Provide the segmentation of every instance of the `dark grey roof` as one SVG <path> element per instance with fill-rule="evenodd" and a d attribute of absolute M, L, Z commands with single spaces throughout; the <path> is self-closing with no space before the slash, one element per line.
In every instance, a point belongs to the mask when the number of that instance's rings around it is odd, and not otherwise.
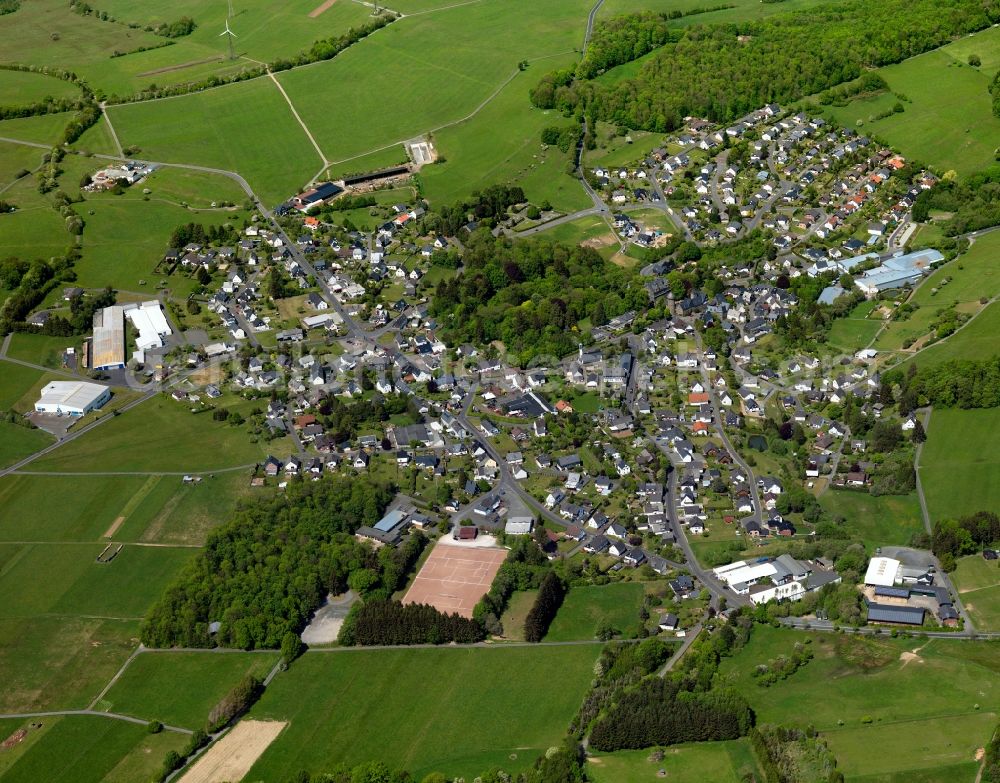
<path fill-rule="evenodd" d="M 923 625 L 925 609 L 919 607 L 901 606 L 894 606 L 872 603 L 868 604 L 868 622 L 879 622 L 900 623 L 914 625 Z"/>

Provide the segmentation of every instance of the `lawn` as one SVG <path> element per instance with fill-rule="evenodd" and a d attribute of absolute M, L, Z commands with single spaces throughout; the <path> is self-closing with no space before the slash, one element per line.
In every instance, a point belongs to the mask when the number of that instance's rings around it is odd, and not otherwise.
<path fill-rule="evenodd" d="M 537 590 L 517 591 L 511 597 L 507 608 L 501 618 L 504 638 L 513 641 L 524 641 L 524 621 L 531 610 L 537 597 Z"/>
<path fill-rule="evenodd" d="M 890 93 L 854 101 L 843 107 L 829 107 L 827 112 L 839 126 L 858 127 L 860 132 L 883 139 L 909 158 L 916 159 L 942 172 L 953 170 L 962 176 L 976 172 L 993 163 L 1000 132 L 1000 119 L 993 115 L 988 87 L 1000 57 L 1000 30 L 991 28 L 939 49 L 878 70 L 894 93 L 905 95 L 904 112 L 892 114 L 885 119 L 871 120 L 874 116 L 890 108 L 899 98 Z M 980 68 L 971 68 L 965 61 L 972 50 L 980 55 L 985 64 Z"/>
<path fill-rule="evenodd" d="M 955 572 L 951 575 L 965 607 L 977 629 L 982 630 L 1000 630 L 1000 568 L 997 561 L 986 561 L 980 554 L 960 558 Z"/>
<path fill-rule="evenodd" d="M 42 616 L 29 618 L 0 616 L 0 669 L 4 674 L 4 686 L 0 691 L 0 711 L 6 713 L 56 709 L 84 709 L 126 660 L 138 643 L 139 622 L 88 617 L 68 617 Z M 0 564 L 4 556 L 5 547 L 0 547 Z"/>
<path fill-rule="evenodd" d="M 961 312 L 970 313 L 980 310 L 979 300 L 983 297 L 991 298 L 1000 293 L 1000 268 L 996 263 L 1000 247 L 1000 233 L 992 233 L 977 239 L 966 254 L 934 271 L 909 298 L 908 302 L 919 308 L 905 320 L 886 322 L 887 326 L 873 347 L 880 350 L 901 348 L 905 340 L 915 340 L 929 332 L 939 310 L 956 308 Z"/>
<path fill-rule="evenodd" d="M 0 258 L 15 256 L 26 260 L 43 259 L 64 255 L 71 244 L 71 235 L 66 231 L 64 220 L 46 199 L 35 191 L 37 183 L 34 177 L 24 177 L 4 192 L 3 199 L 17 205 L 17 211 L 0 215 Z"/>
<path fill-rule="evenodd" d="M 3 362 L 0 366 L 0 410 L 10 410 L 34 385 L 40 381 L 44 373 L 40 370 L 9 362 Z"/>
<path fill-rule="evenodd" d="M 300 769 L 328 770 L 337 763 L 355 764 L 380 758 L 394 768 L 408 769 L 417 781 L 433 770 L 470 779 L 493 766 L 522 771 L 547 748 L 559 743 L 590 682 L 599 647 L 587 645 L 574 647 L 370 650 L 307 654 L 274 680 L 250 714 L 252 718 L 285 720 L 291 723 L 248 774 L 247 780 L 285 780 Z"/>
<path fill-rule="evenodd" d="M 882 772 L 887 759 L 905 759 L 905 768 L 925 771 L 925 780 L 935 780 L 933 769 L 941 766 L 945 772 L 958 761 L 971 761 L 975 748 L 983 746 L 991 734 L 1000 704 L 1000 647 L 991 642 L 963 642 L 948 640 L 870 638 L 806 633 L 756 625 L 750 643 L 734 657 L 723 661 L 720 678 L 748 697 L 760 722 L 788 725 L 814 725 L 829 740 L 844 770 Z M 762 688 L 751 675 L 757 665 L 791 651 L 795 642 L 810 639 L 814 658 L 805 668 L 772 688 Z M 881 755 L 882 738 L 893 748 L 891 754 Z M 914 653 L 917 658 L 902 659 L 903 652 Z M 897 726 L 907 726 L 908 732 L 893 731 Z"/>
<path fill-rule="evenodd" d="M 562 641 L 594 639 L 601 625 L 609 624 L 625 637 L 633 637 L 638 633 L 641 623 L 639 616 L 644 591 L 641 584 L 620 582 L 601 586 L 585 586 L 572 588 L 567 595 L 545 638 L 546 641 Z"/>
<path fill-rule="evenodd" d="M 967 410 L 935 408 L 931 416 L 928 437 L 920 457 L 920 476 L 932 521 L 976 512 L 1000 508 L 1000 453 L 997 449 L 997 434 L 1000 430 L 1000 409 Z"/>
<path fill-rule="evenodd" d="M 0 105 L 11 106 L 40 102 L 47 97 L 59 99 L 79 97 L 81 93 L 78 87 L 72 83 L 42 73 L 4 70 L 0 72 Z"/>
<path fill-rule="evenodd" d="M 31 728 L 24 742 L 4 752 L 0 760 L 0 775 L 5 783 L 91 783 L 131 783 L 155 779 L 168 752 L 181 750 L 187 742 L 187 736 L 166 731 L 155 735 L 149 734 L 144 726 L 95 716 L 66 716 L 41 718 L 41 728 Z M 2 721 L 0 732 L 8 736 L 15 730 L 38 722 Z"/>
<path fill-rule="evenodd" d="M 171 99 L 110 107 L 109 114 L 123 145 L 139 145 L 144 157 L 161 161 L 198 164 L 238 172 L 245 177 L 265 203 L 275 204 L 293 195 L 321 167 L 321 162 L 276 86 L 265 78 Z"/>
<path fill-rule="evenodd" d="M 605 220 L 598 216 L 588 216 L 555 226 L 536 235 L 555 242 L 561 242 L 573 245 L 584 244 L 612 253 L 619 248 L 619 241 Z"/>
<path fill-rule="evenodd" d="M 672 746 L 666 749 L 663 760 L 654 762 L 650 758 L 650 750 L 621 751 L 611 754 L 596 754 L 588 758 L 587 769 L 588 779 L 594 783 L 652 783 L 665 778 L 658 773 L 663 769 L 670 783 L 743 783 L 747 771 L 759 776 L 759 771 L 748 741 L 741 739 L 732 741 L 692 743 Z"/>
<path fill-rule="evenodd" d="M 25 170 L 31 171 L 40 166 L 44 150 L 8 142 L 0 142 L 0 187 L 5 187 L 15 181 L 16 175 Z"/>
<path fill-rule="evenodd" d="M 63 367 L 62 358 L 67 348 L 74 347 L 78 349 L 82 342 L 82 337 L 58 337 L 22 332 L 17 332 L 12 336 L 7 355 L 12 358 L 56 369 Z M 5 371 L 8 365 L 3 364 Z"/>
<path fill-rule="evenodd" d="M 269 443 L 251 443 L 247 428 L 214 421 L 210 410 L 194 415 L 186 407 L 165 396 L 157 396 L 119 416 L 34 463 L 33 468 L 40 471 L 187 471 L 209 471 L 242 465 L 253 465 L 271 451 L 281 453 L 288 448 L 282 440 Z M 256 403 L 248 402 L 228 406 L 231 411 L 241 411 L 245 416 Z M 205 443 L 211 443 L 212 449 L 205 448 Z"/>
<path fill-rule="evenodd" d="M 207 652 L 151 652 L 137 656 L 101 702 L 96 706 L 97 710 L 121 713 L 147 719 L 155 719 L 170 725 L 194 729 L 203 727 L 210 711 L 245 674 L 252 674 L 263 679 L 278 660 L 279 653 L 221 653 Z"/>
<path fill-rule="evenodd" d="M 925 531 L 916 492 L 899 496 L 874 496 L 864 492 L 848 490 L 830 489 L 818 497 L 824 510 L 835 517 L 840 515 L 846 519 L 844 527 L 850 537 L 862 538 L 869 550 L 879 546 L 908 544 L 912 535 Z"/>
<path fill-rule="evenodd" d="M 79 150 L 83 155 L 92 154 L 119 155 L 119 151 L 113 140 L 106 117 L 102 116 L 96 124 L 87 129 L 73 145 L 73 149 Z"/>

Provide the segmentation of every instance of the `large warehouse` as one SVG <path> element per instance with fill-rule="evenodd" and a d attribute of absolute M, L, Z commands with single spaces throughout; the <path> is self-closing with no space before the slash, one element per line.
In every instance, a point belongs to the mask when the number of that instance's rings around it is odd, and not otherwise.
<path fill-rule="evenodd" d="M 35 405 L 36 412 L 75 416 L 82 416 L 89 412 L 100 408 L 111 399 L 111 387 L 82 381 L 53 381 L 43 387 L 40 398 Z"/>
<path fill-rule="evenodd" d="M 171 331 L 163 312 L 159 301 L 154 300 L 135 305 L 124 305 L 125 314 L 140 334 L 135 340 L 138 349 L 142 351 L 163 346 L 162 338 L 170 335 Z"/>
<path fill-rule="evenodd" d="M 95 313 L 93 324 L 93 337 L 91 345 L 90 367 L 99 370 L 119 368 L 125 367 L 126 361 L 125 338 L 125 319 L 123 307 L 115 305 L 103 308 Z"/>

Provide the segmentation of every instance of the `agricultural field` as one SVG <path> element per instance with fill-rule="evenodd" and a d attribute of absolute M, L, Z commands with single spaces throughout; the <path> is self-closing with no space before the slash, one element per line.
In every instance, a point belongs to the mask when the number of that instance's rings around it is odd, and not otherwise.
<path fill-rule="evenodd" d="M 867 493 L 849 490 L 830 489 L 819 496 L 820 505 L 832 516 L 845 518 L 844 529 L 850 537 L 862 538 L 868 550 L 873 551 L 876 547 L 890 545 L 908 545 L 913 534 L 924 532 L 924 527 L 918 498 L 915 492 L 900 496 L 874 496 Z"/>
<path fill-rule="evenodd" d="M 271 684 L 249 716 L 256 719 L 289 721 L 289 725 L 246 776 L 251 780 L 284 780 L 301 769 L 320 771 L 339 763 L 354 764 L 381 758 L 392 767 L 409 769 L 417 781 L 435 769 L 449 776 L 462 775 L 468 779 L 496 765 L 512 771 L 526 768 L 544 750 L 560 741 L 590 682 L 599 647 L 586 645 L 569 647 L 376 650 L 308 653 Z M 528 697 L 545 692 L 545 699 Z M 461 733 L 461 742 L 456 744 L 456 730 Z"/>
<path fill-rule="evenodd" d="M 84 709 L 123 664 L 138 643 L 138 621 L 76 616 L 11 617 L 0 615 L 0 668 L 4 673 L 4 687 L 0 692 L 0 711 L 7 713 L 55 709 Z M 0 568 L 6 567 L 8 555 L 21 550 L 3 544 L 0 548 Z"/>
<path fill-rule="evenodd" d="M 943 173 L 952 169 L 961 177 L 980 170 L 995 162 L 996 139 L 1000 138 L 1000 119 L 993 115 L 988 87 L 992 77 L 1000 65 L 1000 30 L 991 28 L 939 49 L 876 71 L 888 82 L 891 92 L 856 100 L 843 107 L 826 107 L 827 113 L 837 123 L 883 139 L 908 157 L 930 166 Z M 904 96 L 904 111 L 878 120 L 870 119 L 889 109 L 898 101 Z M 984 64 L 978 68 L 969 67 L 967 59 L 970 53 L 978 53 Z"/>
<path fill-rule="evenodd" d="M 598 629 L 607 624 L 626 638 L 633 637 L 638 633 L 641 623 L 639 617 L 644 591 L 642 584 L 621 582 L 600 586 L 587 586 L 571 588 L 545 636 L 545 641 L 562 641 L 595 639 Z"/>
<path fill-rule="evenodd" d="M 63 476 L 15 475 L 0 478 L 0 502 L 7 513 L 0 525 L 0 541 L 96 542 L 107 538 L 126 543 L 197 545 L 203 543 L 208 532 L 227 518 L 238 501 L 250 492 L 246 473 L 238 471 L 206 478 L 200 483 L 183 483 L 180 476 L 76 476 L 69 480 Z"/>
<path fill-rule="evenodd" d="M 665 778 L 673 783 L 702 783 L 709 780 L 715 783 L 742 783 L 747 771 L 759 776 L 759 769 L 747 739 L 730 741 L 694 743 L 671 746 L 664 749 L 664 758 L 657 762 L 650 758 L 651 750 L 620 751 L 610 754 L 595 754 L 588 757 L 587 767 L 588 779 L 594 783 L 651 783 Z M 661 770 L 666 772 L 665 776 L 659 774 Z"/>
<path fill-rule="evenodd" d="M 279 653 L 221 653 L 207 652 L 154 652 L 140 654 L 131 662 L 121 677 L 95 708 L 100 710 L 159 720 L 165 724 L 194 730 L 203 727 L 210 711 L 244 675 L 251 674 L 263 679 L 279 659 Z"/>
<path fill-rule="evenodd" d="M 471 118 L 436 132 L 433 136 L 439 154 L 445 161 L 423 168 L 420 176 L 426 197 L 435 204 L 451 203 L 489 185 L 499 183 L 520 185 L 530 201 L 538 205 L 547 200 L 557 210 L 569 212 L 590 206 L 590 200 L 577 179 L 565 171 L 571 156 L 554 147 L 544 149 L 540 139 L 542 130 L 547 126 L 564 125 L 567 121 L 556 112 L 540 110 L 529 105 L 528 91 L 538 77 L 538 73 L 529 68 L 504 86 L 500 93 Z M 564 56 L 540 62 L 546 69 L 570 65 L 574 59 Z"/>
<path fill-rule="evenodd" d="M 41 144 L 54 144 L 61 138 L 65 128 L 72 117 L 71 113 L 56 113 L 29 117 L 10 119 L 0 121 L 0 137 Z"/>
<path fill-rule="evenodd" d="M 886 327 L 872 347 L 881 350 L 901 349 L 905 340 L 914 340 L 929 333 L 939 311 L 955 309 L 960 313 L 975 314 L 981 309 L 980 298 L 991 299 L 1000 292 L 1000 270 L 995 262 L 1000 251 L 1000 233 L 996 232 L 977 238 L 967 253 L 934 271 L 906 301 L 919 308 L 904 320 L 886 322 Z"/>
<path fill-rule="evenodd" d="M 433 13 L 403 18 L 328 62 L 277 75 L 303 119 L 330 161 L 337 161 L 440 129 L 467 116 L 518 73 L 518 62 L 569 52 L 581 42 L 589 6 L 578 0 L 557 0 L 540 8 L 520 0 L 509 3 L 478 3 L 455 6 Z M 525 90 L 550 63 L 544 61 L 534 68 L 535 78 L 525 79 L 520 99 L 527 108 Z M 351 85 L 365 83 L 364 92 L 339 95 L 335 85 Z M 405 69 L 405 78 L 411 89 L 400 89 L 400 65 Z M 393 95 L 391 112 L 385 110 L 386 95 Z M 367 127 L 365 135 L 356 133 L 358 127 Z M 467 34 L 456 37 L 455 30 L 463 30 Z M 505 117 L 505 127 L 513 118 Z"/>
<path fill-rule="evenodd" d="M 759 722 L 815 726 L 830 744 L 844 772 L 884 774 L 903 768 L 918 780 L 971 780 L 976 774 L 975 752 L 990 738 L 1000 709 L 1000 657 L 995 643 L 943 640 L 874 638 L 805 633 L 756 625 L 750 643 L 734 657 L 723 661 L 720 678 L 749 698 Z M 751 675 L 756 665 L 790 652 L 796 642 L 809 639 L 815 657 L 798 672 L 774 687 L 762 688 Z M 836 682 L 837 699 L 823 696 Z"/>
<path fill-rule="evenodd" d="M 0 410 L 9 410 L 15 407 L 20 400 L 35 386 L 40 382 L 45 374 L 40 370 L 9 362 L 3 362 L 0 366 L 1 370 L 0 375 Z"/>
<path fill-rule="evenodd" d="M 777 13 L 804 10 L 818 4 L 822 0 L 785 0 L 780 3 L 761 3 L 757 0 L 729 0 L 720 10 L 707 13 L 699 13 L 676 20 L 677 24 L 683 25 L 722 22 L 740 22 L 760 19 Z M 717 5 L 713 3 L 706 4 L 700 0 L 642 0 L 638 3 L 627 0 L 608 0 L 600 9 L 598 19 L 603 20 L 616 15 L 647 9 L 652 11 L 665 13 L 676 10 L 683 12 L 688 12 Z"/>
<path fill-rule="evenodd" d="M 34 470 L 95 472 L 108 471 L 210 471 L 257 463 L 270 451 L 287 453 L 288 447 L 282 439 L 266 443 L 252 443 L 247 428 L 214 421 L 210 409 L 195 415 L 185 406 L 163 395 L 150 400 L 33 463 Z M 246 401 L 231 405 L 228 409 L 247 415 L 258 403 Z M 212 443 L 213 449 L 204 449 L 204 443 Z"/>
<path fill-rule="evenodd" d="M 935 408 L 931 416 L 928 437 L 921 454 L 919 470 L 922 484 L 932 521 L 969 514 L 982 510 L 996 510 L 1000 505 L 1000 456 L 996 448 L 996 434 L 1000 425 L 1000 409 L 967 410 Z"/>
<path fill-rule="evenodd" d="M 64 220 L 46 197 L 38 194 L 35 177 L 27 176 L 12 183 L 4 190 L 3 199 L 17 206 L 17 211 L 0 215 L 0 258 L 15 256 L 27 260 L 65 255 L 73 239 L 66 229 Z"/>
<path fill-rule="evenodd" d="M 276 204 L 291 196 L 320 169 L 322 163 L 277 87 L 267 77 L 170 99 L 109 107 L 108 113 L 123 145 L 138 145 L 144 158 L 161 161 L 194 164 L 240 172 L 266 204 Z"/>
<path fill-rule="evenodd" d="M 965 608 L 977 630 L 1000 630 L 1000 568 L 997 561 L 988 561 L 978 554 L 961 557 L 957 563 L 957 568 L 951 575 Z"/>
<path fill-rule="evenodd" d="M 13 184 L 17 175 L 26 170 L 31 172 L 40 165 L 44 151 L 40 149 L 7 142 L 0 142 L 0 187 L 7 187 Z"/>
<path fill-rule="evenodd" d="M 40 102 L 47 97 L 58 99 L 79 97 L 81 93 L 77 86 L 69 82 L 41 73 L 4 70 L 0 72 L 0 105 L 13 106 Z"/>
<path fill-rule="evenodd" d="M 17 783 L 77 783 L 81 781 L 100 781 L 104 783 L 130 783 L 141 780 L 152 780 L 157 775 L 168 752 L 181 750 L 187 742 L 186 735 L 170 732 L 149 735 L 144 726 L 95 716 L 65 716 L 43 718 L 31 721 L 0 721 L 0 733 L 5 739 L 19 729 L 28 729 L 24 740 L 0 755 L 0 780 Z"/>

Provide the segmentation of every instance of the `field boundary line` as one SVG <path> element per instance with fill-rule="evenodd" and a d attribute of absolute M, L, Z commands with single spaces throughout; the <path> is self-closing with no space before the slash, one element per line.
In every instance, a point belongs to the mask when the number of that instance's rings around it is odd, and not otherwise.
<path fill-rule="evenodd" d="M 106 102 L 102 101 L 99 105 L 101 110 L 102 115 L 106 121 L 107 125 L 112 137 L 116 149 L 119 156 L 124 157 L 123 148 L 109 115 L 106 110 Z"/>
<path fill-rule="evenodd" d="M 243 465 L 196 471 L 46 471 L 14 470 L 8 472 L 17 475 L 54 476 L 52 477 L 65 476 L 83 477 L 91 476 L 200 476 L 241 471 L 256 467 L 260 463 L 250 463 Z"/>
<path fill-rule="evenodd" d="M 325 167 L 329 165 L 329 161 L 325 155 L 308 127 L 302 119 L 284 88 L 273 72 L 268 69 L 267 73 L 271 80 L 275 85 L 285 100 L 294 117 L 304 132 L 322 161 Z"/>
<path fill-rule="evenodd" d="M 0 714 L 0 720 L 17 720 L 33 718 L 71 716 L 86 716 L 107 718 L 144 726 L 148 725 L 151 721 L 119 713 L 103 712 L 96 710 L 86 709 L 84 710 L 64 710 Z M 191 730 L 166 724 L 162 724 L 164 730 L 187 735 L 195 733 Z"/>
<path fill-rule="evenodd" d="M 107 694 L 125 672 L 132 662 L 143 651 L 143 645 L 140 643 L 138 647 L 134 650 L 118 670 L 87 707 L 92 711 L 96 706 Z"/>

